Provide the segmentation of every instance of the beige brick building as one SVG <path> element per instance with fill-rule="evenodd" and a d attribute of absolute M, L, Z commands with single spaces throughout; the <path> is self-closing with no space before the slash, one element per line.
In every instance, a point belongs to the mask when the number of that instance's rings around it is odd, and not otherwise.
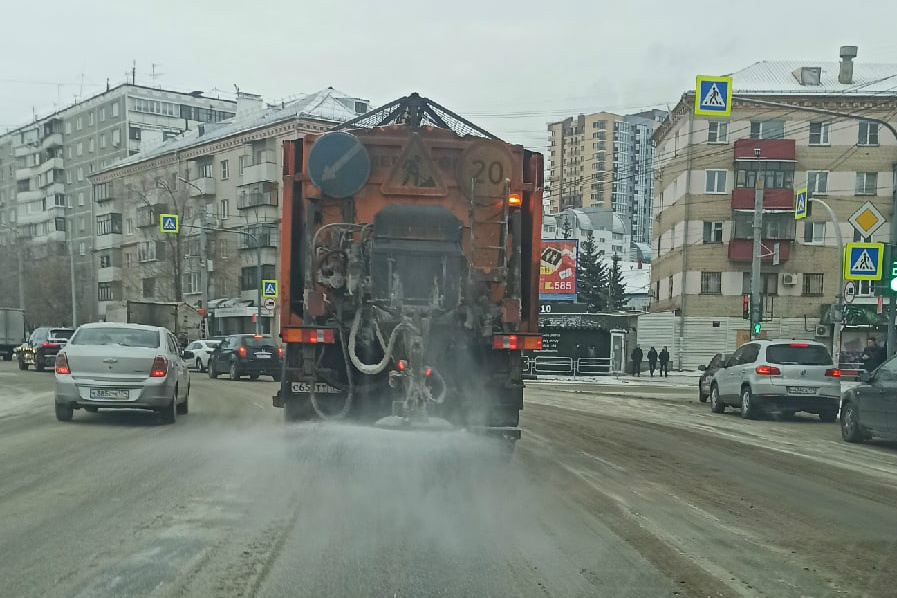
<path fill-rule="evenodd" d="M 863 240 L 847 220 L 863 204 L 870 200 L 886 218 L 890 218 L 897 145 L 887 130 L 873 123 L 812 113 L 801 108 L 814 107 L 897 122 L 897 65 L 853 64 L 849 57 L 841 62 L 759 62 L 733 74 L 735 96 L 787 103 L 789 108 L 769 107 L 735 99 L 731 118 L 719 119 L 693 116 L 694 92 L 685 93 L 668 120 L 656 130 L 655 181 L 651 311 L 675 313 L 669 339 L 675 347 L 673 360 L 684 367 L 696 367 L 715 351 L 731 351 L 747 332 L 748 322 L 742 319 L 742 297 L 750 288 L 753 227 L 754 187 L 759 170 L 764 182 L 762 284 L 764 292 L 764 329 L 769 335 L 830 340 L 831 326 L 826 314 L 841 284 L 835 230 L 822 206 L 814 206 L 811 218 L 795 222 L 793 214 L 794 189 L 807 185 L 812 195 L 828 202 L 836 214 L 844 242 Z M 876 326 L 872 316 L 868 326 L 847 326 L 842 346 L 848 357 Z M 878 297 L 873 284 L 862 282 L 855 309 L 875 312 Z M 888 241 L 889 228 L 885 225 L 871 236 L 872 241 Z"/>

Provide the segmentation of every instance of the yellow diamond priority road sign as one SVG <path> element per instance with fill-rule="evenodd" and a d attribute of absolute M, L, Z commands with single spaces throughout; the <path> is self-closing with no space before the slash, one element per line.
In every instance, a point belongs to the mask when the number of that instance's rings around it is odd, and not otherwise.
<path fill-rule="evenodd" d="M 871 202 L 867 201 L 850 217 L 849 221 L 860 234 L 865 237 L 869 237 L 882 226 L 886 223 L 886 219 L 882 215 Z"/>

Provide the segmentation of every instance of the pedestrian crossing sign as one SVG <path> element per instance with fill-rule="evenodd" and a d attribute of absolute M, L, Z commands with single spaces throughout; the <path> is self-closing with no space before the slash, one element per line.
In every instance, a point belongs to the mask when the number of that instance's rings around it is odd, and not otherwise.
<path fill-rule="evenodd" d="M 706 116 L 729 117 L 731 113 L 732 103 L 732 78 L 727 76 L 717 77 L 700 75 L 696 77 L 695 115 Z"/>
<path fill-rule="evenodd" d="M 276 299 L 278 296 L 278 280 L 262 280 L 262 297 Z"/>
<path fill-rule="evenodd" d="M 882 243 L 851 242 L 846 245 L 844 259 L 844 280 L 880 280 L 882 276 L 882 268 L 884 247 Z"/>
<path fill-rule="evenodd" d="M 795 194 L 795 201 L 794 216 L 795 220 L 806 218 L 808 214 L 808 187 L 804 187 L 797 190 Z"/>
<path fill-rule="evenodd" d="M 160 231 L 164 233 L 179 233 L 179 218 L 177 214 L 160 214 Z"/>

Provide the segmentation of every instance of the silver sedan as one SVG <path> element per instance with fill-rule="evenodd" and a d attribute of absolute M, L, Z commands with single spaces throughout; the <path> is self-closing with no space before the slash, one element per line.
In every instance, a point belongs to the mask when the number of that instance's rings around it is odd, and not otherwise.
<path fill-rule="evenodd" d="M 57 357 L 55 371 L 56 384 L 55 407 L 57 419 L 61 421 L 71 421 L 75 409 L 84 409 L 89 412 L 95 412 L 99 409 L 143 409 L 159 412 L 166 423 L 174 423 L 178 414 L 187 414 L 189 407 L 190 376 L 185 360 L 193 357 L 190 352 L 179 353 L 176 339 L 166 328 L 133 324 L 101 322 L 81 325 Z"/>

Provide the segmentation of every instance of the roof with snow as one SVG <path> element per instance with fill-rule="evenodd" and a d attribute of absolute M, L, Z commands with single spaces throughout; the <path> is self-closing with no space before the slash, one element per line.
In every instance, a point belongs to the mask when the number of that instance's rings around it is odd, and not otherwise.
<path fill-rule="evenodd" d="M 355 119 L 360 113 L 355 111 L 356 102 L 363 103 L 366 111 L 369 101 L 349 96 L 331 87 L 324 90 L 303 96 L 282 105 L 273 107 L 259 101 L 257 109 L 240 112 L 239 107 L 237 115 L 230 119 L 216 123 L 207 123 L 189 130 L 151 149 L 139 153 L 119 161 L 100 171 L 107 172 L 126 166 L 146 161 L 175 152 L 202 145 L 221 139 L 297 118 L 309 118 L 339 123 Z"/>
<path fill-rule="evenodd" d="M 897 95 L 897 64 L 870 64 L 853 60 L 853 70 L 852 83 L 844 84 L 839 82 L 840 63 L 836 61 L 789 60 L 785 61 L 763 61 L 757 62 L 732 74 L 733 82 L 733 93 L 738 94 L 855 94 L 859 96 L 876 95 Z M 801 67 L 821 67 L 820 85 L 800 84 L 800 71 Z"/>

